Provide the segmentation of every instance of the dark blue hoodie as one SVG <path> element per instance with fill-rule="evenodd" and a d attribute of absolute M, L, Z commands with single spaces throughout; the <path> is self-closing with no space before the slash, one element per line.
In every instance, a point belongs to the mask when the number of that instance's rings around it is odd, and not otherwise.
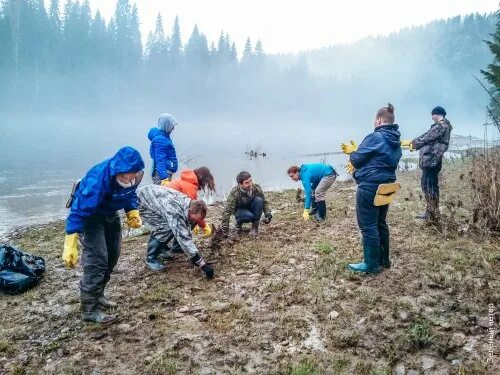
<path fill-rule="evenodd" d="M 138 172 L 144 169 L 144 164 L 139 152 L 131 147 L 123 147 L 111 158 L 106 160 L 90 169 L 80 183 L 71 206 L 69 215 L 66 221 L 66 233 L 69 234 L 82 232 L 84 224 L 85 218 L 94 215 L 112 216 L 119 210 L 124 208 L 126 212 L 138 208 L 138 201 L 136 193 L 137 185 L 127 188 L 121 187 L 116 181 L 116 175 L 121 173 Z"/>
<path fill-rule="evenodd" d="M 376 189 L 379 184 L 386 183 L 390 183 L 396 181 L 396 172 L 399 161 L 402 155 L 400 140 L 400 134 L 397 123 L 392 125 L 385 125 L 378 127 L 362 141 L 358 148 L 358 150 L 350 155 L 350 161 L 356 169 L 354 176 L 356 183 L 361 187 Z"/>

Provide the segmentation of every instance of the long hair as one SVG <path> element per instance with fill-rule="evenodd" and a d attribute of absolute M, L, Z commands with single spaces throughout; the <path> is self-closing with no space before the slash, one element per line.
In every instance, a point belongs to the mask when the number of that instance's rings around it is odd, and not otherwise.
<path fill-rule="evenodd" d="M 200 190 L 208 191 L 213 192 L 215 191 L 215 183 L 214 178 L 210 171 L 207 167 L 201 167 L 193 170 L 198 180 Z"/>

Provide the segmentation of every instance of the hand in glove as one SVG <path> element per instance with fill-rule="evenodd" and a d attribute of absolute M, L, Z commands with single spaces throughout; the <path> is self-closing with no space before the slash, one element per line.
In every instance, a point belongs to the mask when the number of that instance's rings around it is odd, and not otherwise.
<path fill-rule="evenodd" d="M 207 264 L 205 264 L 205 265 L 201 267 L 201 269 L 204 273 L 206 278 L 209 279 L 213 279 L 214 277 L 214 271 L 212 267 Z"/>
<path fill-rule="evenodd" d="M 271 213 L 267 213 L 266 215 L 265 213 L 265 217 L 263 221 L 264 224 L 268 224 L 270 223 L 272 219 L 272 215 Z"/>
<path fill-rule="evenodd" d="M 72 268 L 77 264 L 78 260 L 78 248 L 77 250 L 78 233 L 74 233 L 72 234 L 68 234 L 65 236 L 64 247 L 62 258 L 64 262 L 67 267 Z"/>
<path fill-rule="evenodd" d="M 358 145 L 352 140 L 347 144 L 343 143 L 341 144 L 341 148 L 343 152 L 343 153 L 348 155 L 358 150 Z"/>
<path fill-rule="evenodd" d="M 132 210 L 126 213 L 127 219 L 127 224 L 129 228 L 132 228 L 136 229 L 141 227 L 142 225 L 142 220 L 141 218 L 138 210 Z"/>
<path fill-rule="evenodd" d="M 208 237 L 212 236 L 213 232 L 212 226 L 208 224 L 206 224 L 204 228 L 200 228 L 203 232 L 204 237 Z M 196 236 L 197 235 L 200 233 L 200 229 L 199 225 L 197 225 L 193 228 L 193 232 Z"/>
<path fill-rule="evenodd" d="M 303 214 L 303 219 L 306 221 L 310 219 L 310 210 L 308 209 L 304 209 Z"/>
<path fill-rule="evenodd" d="M 204 272 L 207 279 L 212 279 L 214 276 L 214 272 L 213 268 L 209 266 L 199 254 L 196 254 L 191 260 L 192 263 L 197 266 Z"/>
<path fill-rule="evenodd" d="M 414 149 L 412 141 L 408 140 L 404 140 L 400 142 L 402 148 L 407 148 L 411 151 L 412 151 L 416 150 Z"/>
<path fill-rule="evenodd" d="M 350 174 L 353 175 L 356 169 L 354 167 L 350 161 L 345 166 L 346 171 Z"/>
<path fill-rule="evenodd" d="M 161 182 L 161 186 L 165 186 L 169 184 L 172 180 L 172 179 L 170 176 L 169 178 L 163 179 Z"/>

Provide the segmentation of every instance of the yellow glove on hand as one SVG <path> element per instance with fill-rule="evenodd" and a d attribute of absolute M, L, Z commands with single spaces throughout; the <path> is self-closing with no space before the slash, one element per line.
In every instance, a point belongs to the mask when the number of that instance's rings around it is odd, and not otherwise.
<path fill-rule="evenodd" d="M 140 216 L 139 211 L 136 209 L 130 211 L 126 213 L 127 219 L 127 224 L 129 228 L 133 228 L 136 229 L 141 227 L 142 225 L 142 220 Z"/>
<path fill-rule="evenodd" d="M 354 152 L 357 151 L 358 147 L 358 146 L 352 139 L 349 144 L 342 143 L 341 146 L 343 153 L 349 155 Z"/>
<path fill-rule="evenodd" d="M 200 227 L 197 225 L 192 229 L 194 230 L 192 230 L 195 235 L 198 235 L 200 231 Z"/>
<path fill-rule="evenodd" d="M 350 174 L 353 175 L 356 169 L 354 167 L 350 161 L 345 166 L 346 171 Z"/>
<path fill-rule="evenodd" d="M 407 148 L 411 151 L 415 151 L 414 150 L 413 146 L 412 141 L 406 140 L 404 140 L 400 142 L 401 146 L 401 147 L 406 148 Z"/>
<path fill-rule="evenodd" d="M 74 234 L 69 234 L 65 236 L 63 255 L 62 253 L 62 259 L 67 267 L 72 268 L 77 264 L 78 260 L 78 250 L 77 245 L 78 237 L 78 233 L 72 233 Z"/>
<path fill-rule="evenodd" d="M 203 227 L 203 232 L 205 237 L 208 237 L 212 236 L 213 232 L 212 227 L 212 225 L 208 224 L 207 223 L 204 229 Z"/>
<path fill-rule="evenodd" d="M 309 211 L 311 210 L 307 209 L 304 209 L 303 214 L 303 218 L 306 222 L 307 221 L 310 219 L 310 215 Z"/>
<path fill-rule="evenodd" d="M 161 181 L 161 186 L 165 186 L 171 182 L 171 180 L 172 179 L 168 178 Z"/>

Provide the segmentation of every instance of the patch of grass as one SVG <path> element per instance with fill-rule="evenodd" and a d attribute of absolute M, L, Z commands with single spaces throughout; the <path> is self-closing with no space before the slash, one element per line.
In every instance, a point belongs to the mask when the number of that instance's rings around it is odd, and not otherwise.
<path fill-rule="evenodd" d="M 292 375 L 315 375 L 320 373 L 318 367 L 315 363 L 310 360 L 304 360 L 297 365 L 292 368 L 289 374 Z"/>
<path fill-rule="evenodd" d="M 369 363 L 362 361 L 361 361 L 356 364 L 356 365 L 353 373 L 357 375 L 371 375 L 372 370 L 372 365 Z"/>
<path fill-rule="evenodd" d="M 62 373 L 65 375 L 82 375 L 84 374 L 82 370 L 75 366 L 68 366 L 62 370 Z"/>
<path fill-rule="evenodd" d="M 12 352 L 13 351 L 13 347 L 12 346 L 9 342 L 3 340 L 1 341 L 0 342 L 0 353 L 4 353 L 8 354 Z"/>
<path fill-rule="evenodd" d="M 179 367 L 176 361 L 173 360 L 173 359 L 162 356 L 159 356 L 150 363 L 147 368 L 147 375 L 175 375 L 179 371 Z"/>
<path fill-rule="evenodd" d="M 342 374 L 350 364 L 351 363 L 350 359 L 343 357 L 345 358 L 340 358 L 332 360 L 331 369 L 335 375 L 340 374 Z"/>
<path fill-rule="evenodd" d="M 407 334 L 407 338 L 411 346 L 416 349 L 422 349 L 428 346 L 432 342 L 433 338 L 432 330 L 428 322 L 423 321 L 419 321 L 412 324 L 408 329 Z"/>
<path fill-rule="evenodd" d="M 271 281 L 266 287 L 266 291 L 271 293 L 275 293 L 281 291 L 285 289 L 287 285 L 284 281 Z"/>
<path fill-rule="evenodd" d="M 392 375 L 392 372 L 390 368 L 378 368 L 370 370 L 370 375 Z"/>
<path fill-rule="evenodd" d="M 330 338 L 334 346 L 341 348 L 351 347 L 356 346 L 360 338 L 359 333 L 351 330 L 341 330 L 339 331 L 335 331 L 331 334 Z"/>
<path fill-rule="evenodd" d="M 326 255 L 330 254 L 335 250 L 334 246 L 330 243 L 326 241 L 321 241 L 317 243 L 315 247 L 315 250 L 317 253 Z"/>
<path fill-rule="evenodd" d="M 149 303 L 153 303 L 165 301 L 171 302 L 177 300 L 177 296 L 173 290 L 168 288 L 166 284 L 158 284 L 153 290 L 149 290 L 140 297 L 143 302 Z"/>
<path fill-rule="evenodd" d="M 10 375 L 25 375 L 27 374 L 26 369 L 22 366 L 18 364 L 14 364 L 11 368 L 10 371 Z"/>

